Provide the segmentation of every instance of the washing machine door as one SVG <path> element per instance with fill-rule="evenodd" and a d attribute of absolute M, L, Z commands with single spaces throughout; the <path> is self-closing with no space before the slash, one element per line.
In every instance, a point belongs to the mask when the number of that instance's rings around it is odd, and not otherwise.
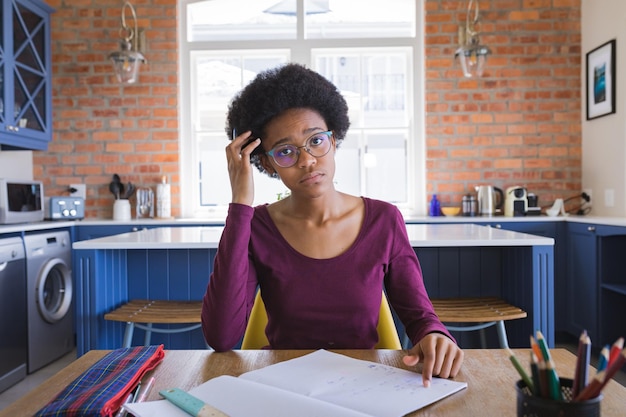
<path fill-rule="evenodd" d="M 71 308 L 73 290 L 70 270 L 63 260 L 57 258 L 50 260 L 45 264 L 41 274 L 38 278 L 36 288 L 36 297 L 38 309 L 41 316 L 44 320 L 50 323 L 54 323 L 63 319 Z"/>

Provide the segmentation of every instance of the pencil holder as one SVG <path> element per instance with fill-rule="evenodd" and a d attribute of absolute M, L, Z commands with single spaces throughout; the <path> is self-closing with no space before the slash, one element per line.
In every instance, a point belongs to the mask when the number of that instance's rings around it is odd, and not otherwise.
<path fill-rule="evenodd" d="M 566 378 L 560 378 L 560 382 L 563 399 L 563 401 L 559 401 L 535 396 L 526 385 L 523 380 L 519 380 L 516 385 L 517 397 L 517 417 L 600 417 L 602 395 L 590 400 L 578 402 L 572 402 L 572 390 L 573 380 Z"/>

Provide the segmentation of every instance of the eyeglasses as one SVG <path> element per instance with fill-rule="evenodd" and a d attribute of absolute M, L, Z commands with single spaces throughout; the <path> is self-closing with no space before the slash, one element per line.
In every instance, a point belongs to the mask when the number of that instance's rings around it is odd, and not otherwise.
<path fill-rule="evenodd" d="M 331 147 L 330 137 L 333 135 L 332 131 L 326 131 L 317 133 L 308 138 L 303 146 L 297 146 L 290 144 L 281 144 L 276 146 L 265 153 L 270 156 L 278 166 L 285 168 L 291 167 L 297 163 L 300 155 L 300 150 L 301 148 L 311 155 L 317 158 L 325 156 L 329 151 Z"/>

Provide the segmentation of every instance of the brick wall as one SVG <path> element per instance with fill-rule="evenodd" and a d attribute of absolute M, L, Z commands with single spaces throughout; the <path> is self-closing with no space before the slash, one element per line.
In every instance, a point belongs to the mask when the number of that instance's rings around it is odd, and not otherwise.
<path fill-rule="evenodd" d="M 113 174 L 118 173 L 123 181 L 155 188 L 164 174 L 172 184 L 172 215 L 180 215 L 178 148 L 178 97 L 176 0 L 132 0 L 138 19 L 138 27 L 145 30 L 146 44 L 143 52 L 149 62 L 142 67 L 138 84 L 120 85 L 114 78 L 108 55 L 119 47 L 122 8 L 125 2 L 121 0 L 47 0 L 56 10 L 52 17 L 53 101 L 54 137 L 48 152 L 34 152 L 34 177 L 45 181 L 46 195 L 63 195 L 70 183 L 87 183 L 87 205 L 86 216 L 90 218 L 111 218 L 114 198 L 107 188 Z M 132 25 L 132 17 L 127 8 L 126 22 Z"/>
<path fill-rule="evenodd" d="M 445 204 L 459 203 L 462 195 L 478 184 L 492 184 L 505 188 L 512 185 L 524 185 L 540 196 L 540 203 L 547 204 L 557 197 L 567 197 L 578 193 L 581 187 L 580 0 L 481 0 L 481 40 L 493 50 L 484 79 L 464 79 L 452 58 L 457 45 L 457 22 L 465 20 L 465 1 L 425 0 L 427 194 L 438 193 Z M 163 174 L 172 182 L 172 215 L 180 215 L 178 136 L 176 0 L 133 0 L 140 28 L 144 28 L 147 42 L 143 51 L 149 62 L 142 70 L 138 84 L 122 85 L 115 82 L 106 56 L 118 47 L 122 0 L 47 0 L 56 10 L 52 17 L 52 34 L 54 138 L 48 152 L 34 152 L 34 177 L 44 181 L 48 195 L 62 195 L 70 183 L 86 183 L 88 198 L 87 217 L 111 218 L 113 198 L 107 187 L 113 173 L 118 173 L 124 182 L 155 186 Z"/>
<path fill-rule="evenodd" d="M 457 43 L 457 22 L 465 22 L 467 1 L 427 0 L 425 4 L 426 32 L 425 36 L 426 68 L 427 192 L 438 194 L 445 204 L 458 203 L 464 193 L 472 191 L 476 184 L 491 184 L 504 188 L 516 185 L 526 186 L 538 195 L 540 205 L 551 204 L 554 198 L 571 196 L 581 192 L 581 79 L 580 0 L 480 0 L 481 20 L 479 26 L 482 43 L 489 46 L 492 51 L 483 79 L 463 79 L 459 66 L 452 59 Z"/>

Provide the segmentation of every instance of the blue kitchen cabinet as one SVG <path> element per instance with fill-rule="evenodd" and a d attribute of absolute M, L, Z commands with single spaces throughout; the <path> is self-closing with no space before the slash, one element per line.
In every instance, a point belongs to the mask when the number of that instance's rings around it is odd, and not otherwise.
<path fill-rule="evenodd" d="M 52 138 L 52 80 L 50 18 L 53 9 L 41 0 L 3 0 L 0 15 L 2 30 L 0 57 L 0 145 L 3 150 L 17 149 L 46 150 Z"/>
<path fill-rule="evenodd" d="M 619 337 L 626 336 L 626 325 L 622 319 L 626 314 L 626 276 L 624 276 L 623 258 L 626 251 L 626 227 L 600 225 L 589 223 L 568 223 L 567 248 L 568 306 L 568 332 L 576 337 L 586 329 L 595 347 L 599 348 L 605 344 L 611 344 Z"/>
<path fill-rule="evenodd" d="M 597 323 L 599 332 L 598 346 L 602 344 L 611 344 L 620 337 L 626 337 L 626 323 L 623 319 L 626 315 L 626 276 L 624 272 L 624 263 L 623 259 L 626 252 L 626 227 L 602 226 L 596 226 L 597 242 L 597 266 L 599 289 L 598 297 L 599 306 Z"/>
<path fill-rule="evenodd" d="M 598 327 L 598 305 L 597 241 L 596 226 L 592 224 L 580 223 L 568 223 L 567 252 L 567 304 L 566 308 L 567 322 L 567 331 L 573 336 L 578 336 L 583 330 L 587 331 L 592 341 L 597 341 L 599 336 Z"/>

